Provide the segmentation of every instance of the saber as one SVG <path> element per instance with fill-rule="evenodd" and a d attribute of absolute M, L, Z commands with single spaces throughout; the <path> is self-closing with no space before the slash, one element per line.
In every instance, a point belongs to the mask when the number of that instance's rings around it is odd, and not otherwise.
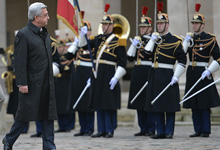
<path fill-rule="evenodd" d="M 181 104 L 189 99 L 203 91 L 211 86 L 216 83 L 220 81 L 220 77 L 219 79 L 211 83 L 198 91 L 185 99 L 180 102 L 179 104 Z"/>
<path fill-rule="evenodd" d="M 182 100 L 184 100 L 184 98 L 193 90 L 191 89 L 195 89 L 194 88 L 202 79 L 202 77 L 200 77 L 197 81 L 190 89 L 183 97 Z"/>
<path fill-rule="evenodd" d="M 89 52 L 91 61 L 92 62 L 94 75 L 96 74 L 95 71 L 96 73 L 96 69 L 94 61 L 91 50 L 88 38 L 87 39 L 87 35 L 85 35 L 85 37 L 86 39 Z M 82 13 L 79 6 L 78 0 L 74 0 L 75 9 L 76 7 L 79 13 L 82 27 L 84 26 L 83 20 Z"/>
<path fill-rule="evenodd" d="M 155 4 L 154 17 L 154 32 L 156 32 L 156 25 L 157 11 L 157 0 L 155 0 Z"/>
<path fill-rule="evenodd" d="M 82 97 L 86 91 L 90 86 L 89 84 L 91 83 L 87 83 L 85 87 L 81 93 L 79 97 L 73 107 L 73 109 L 75 109 Z"/>
<path fill-rule="evenodd" d="M 139 91 L 131 101 L 130 104 L 134 104 L 133 103 L 135 100 L 145 88 L 148 84 L 148 80 Z"/>
<path fill-rule="evenodd" d="M 151 103 L 153 105 L 158 98 L 171 86 L 171 81 L 162 91 Z"/>

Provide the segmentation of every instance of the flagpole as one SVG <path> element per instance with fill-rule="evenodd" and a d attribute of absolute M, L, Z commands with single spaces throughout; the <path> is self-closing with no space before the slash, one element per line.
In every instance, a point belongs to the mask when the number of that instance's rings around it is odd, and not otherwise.
<path fill-rule="evenodd" d="M 138 0 L 136 0 L 136 37 L 138 34 Z"/>

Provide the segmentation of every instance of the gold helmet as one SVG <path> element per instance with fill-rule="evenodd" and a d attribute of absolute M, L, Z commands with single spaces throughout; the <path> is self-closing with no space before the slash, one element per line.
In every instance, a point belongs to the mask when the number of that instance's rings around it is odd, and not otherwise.
<path fill-rule="evenodd" d="M 105 7 L 104 15 L 102 19 L 101 23 L 108 23 L 112 24 L 114 19 L 113 19 L 112 15 L 108 14 L 107 13 L 110 7 L 110 4 L 106 4 Z"/>
<path fill-rule="evenodd" d="M 194 22 L 199 23 L 205 24 L 203 23 L 205 23 L 205 19 L 203 15 L 199 13 L 198 13 L 200 9 L 201 5 L 202 4 L 196 3 L 195 6 L 195 12 L 197 13 L 195 13 L 193 18 L 192 19 L 191 23 L 196 23 Z"/>
<path fill-rule="evenodd" d="M 157 4 L 157 8 L 159 12 L 157 16 L 157 21 L 155 22 L 159 23 L 162 22 L 169 23 L 168 15 L 165 13 L 161 13 L 163 9 L 163 2 L 158 2 Z"/>
<path fill-rule="evenodd" d="M 149 26 L 150 27 L 152 22 L 151 18 L 146 16 L 148 11 L 148 7 L 144 6 L 143 6 L 142 10 L 142 14 L 141 21 L 139 25 L 139 27 L 142 26 Z"/>

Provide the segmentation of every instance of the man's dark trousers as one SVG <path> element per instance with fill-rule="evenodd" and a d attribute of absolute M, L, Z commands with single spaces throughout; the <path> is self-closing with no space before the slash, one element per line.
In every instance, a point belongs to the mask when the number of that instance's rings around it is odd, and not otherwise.
<path fill-rule="evenodd" d="M 50 121 L 46 120 L 47 121 L 41 121 L 42 123 L 42 130 L 43 146 L 43 150 L 47 150 L 56 149 L 56 147 L 54 141 L 54 121 Z M 11 145 L 13 145 L 20 135 L 23 129 L 28 123 L 29 122 L 25 122 L 15 121 L 9 133 L 7 135 L 6 133 L 6 138 L 7 142 Z"/>

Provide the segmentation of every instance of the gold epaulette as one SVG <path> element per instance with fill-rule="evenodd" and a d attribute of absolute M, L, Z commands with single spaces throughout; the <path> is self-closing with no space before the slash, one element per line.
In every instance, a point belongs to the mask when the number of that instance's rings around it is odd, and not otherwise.
<path fill-rule="evenodd" d="M 95 38 L 95 36 L 91 36 L 90 39 L 90 40 L 94 40 Z"/>
<path fill-rule="evenodd" d="M 119 46 L 126 46 L 127 44 L 127 39 L 123 38 L 119 38 L 118 43 Z"/>
<path fill-rule="evenodd" d="M 207 33 L 214 37 L 216 37 L 216 35 L 209 32 Z"/>
<path fill-rule="evenodd" d="M 179 36 L 174 34 L 175 37 L 182 41 L 183 39 Z"/>

